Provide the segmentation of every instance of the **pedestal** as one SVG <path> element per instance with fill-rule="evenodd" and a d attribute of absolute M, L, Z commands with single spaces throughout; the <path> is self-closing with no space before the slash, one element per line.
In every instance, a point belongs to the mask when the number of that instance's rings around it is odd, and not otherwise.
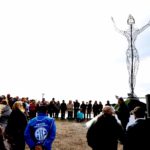
<path fill-rule="evenodd" d="M 138 97 L 131 95 L 128 94 L 128 99 L 127 97 L 126 104 L 127 104 L 130 111 L 131 111 L 137 106 L 138 106 L 142 107 L 145 112 L 146 110 L 146 104 L 140 101 Z"/>

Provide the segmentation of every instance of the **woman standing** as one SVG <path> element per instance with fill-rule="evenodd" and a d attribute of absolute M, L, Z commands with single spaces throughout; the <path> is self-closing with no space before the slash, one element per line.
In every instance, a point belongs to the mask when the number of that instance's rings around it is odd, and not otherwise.
<path fill-rule="evenodd" d="M 23 103 L 21 101 L 17 101 L 13 104 L 12 111 L 8 120 L 8 122 L 7 126 L 5 130 L 6 138 L 7 138 L 11 148 L 11 150 L 24 150 L 25 148 L 24 131 L 27 124 L 27 119 L 24 113 Z"/>

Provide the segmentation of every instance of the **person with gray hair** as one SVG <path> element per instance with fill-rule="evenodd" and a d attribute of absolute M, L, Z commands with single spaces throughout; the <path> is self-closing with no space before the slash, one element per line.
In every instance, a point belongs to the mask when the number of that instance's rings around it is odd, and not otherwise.
<path fill-rule="evenodd" d="M 124 137 L 125 138 L 122 126 L 118 123 L 114 115 L 114 109 L 110 106 L 105 106 L 102 111 L 102 113 L 98 118 L 89 128 L 87 132 L 86 138 L 87 138 L 88 145 L 94 150 L 117 150 L 118 142 L 119 140 L 123 145 L 124 141 Z"/>

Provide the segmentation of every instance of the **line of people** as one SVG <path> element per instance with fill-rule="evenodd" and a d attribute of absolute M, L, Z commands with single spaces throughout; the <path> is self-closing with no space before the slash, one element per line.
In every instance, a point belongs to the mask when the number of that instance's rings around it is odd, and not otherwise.
<path fill-rule="evenodd" d="M 92 105 L 92 100 L 86 101 L 87 102 L 83 101 L 81 103 L 77 100 L 74 101 L 70 100 L 67 102 L 64 100 L 63 99 L 61 103 L 58 99 L 56 102 L 55 98 L 52 98 L 52 100 L 48 101 L 43 98 L 42 101 L 39 101 L 32 99 L 30 101 L 28 97 L 24 97 L 20 98 L 18 96 L 14 97 L 11 97 L 9 93 L 6 97 L 4 95 L 0 96 L 0 102 L 1 100 L 6 98 L 8 101 L 9 106 L 12 108 L 12 105 L 17 101 L 21 100 L 23 103 L 26 115 L 31 119 L 31 118 L 35 117 L 38 110 L 38 107 L 41 105 L 46 105 L 48 108 L 48 112 L 50 116 L 51 117 L 56 118 L 67 119 L 65 118 L 72 119 L 76 119 L 77 117 L 77 113 L 80 109 L 84 115 L 84 119 L 91 119 L 94 115 L 94 117 L 102 111 L 103 105 L 100 100 L 99 103 L 95 100 L 93 104 Z"/>
<path fill-rule="evenodd" d="M 77 100 L 74 101 L 74 102 L 71 100 L 70 99 L 68 103 L 64 102 L 66 101 L 64 100 L 63 99 L 61 104 L 60 101 L 58 101 L 56 102 L 54 98 L 48 103 L 46 102 L 44 98 L 42 101 L 42 104 L 47 105 L 48 109 L 48 114 L 49 112 L 50 117 L 57 118 L 60 116 L 61 119 L 66 119 L 66 118 L 71 120 L 73 119 L 77 119 L 77 113 L 79 110 L 83 113 L 84 117 L 84 119 L 91 119 L 92 115 L 91 117 L 92 112 L 94 117 L 100 113 L 102 111 L 103 105 L 100 101 L 99 104 L 96 100 L 93 105 L 91 100 L 89 100 L 89 102 L 82 101 L 82 103 L 81 103 Z M 67 117 L 66 115 L 67 113 Z"/>

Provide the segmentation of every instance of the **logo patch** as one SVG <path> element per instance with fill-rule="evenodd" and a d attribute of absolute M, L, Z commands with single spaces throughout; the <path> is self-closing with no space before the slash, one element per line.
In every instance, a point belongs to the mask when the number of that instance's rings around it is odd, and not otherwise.
<path fill-rule="evenodd" d="M 45 128 L 41 127 L 39 128 L 37 128 L 35 132 L 35 136 L 36 140 L 41 141 L 45 140 L 48 134 L 47 130 Z"/>

